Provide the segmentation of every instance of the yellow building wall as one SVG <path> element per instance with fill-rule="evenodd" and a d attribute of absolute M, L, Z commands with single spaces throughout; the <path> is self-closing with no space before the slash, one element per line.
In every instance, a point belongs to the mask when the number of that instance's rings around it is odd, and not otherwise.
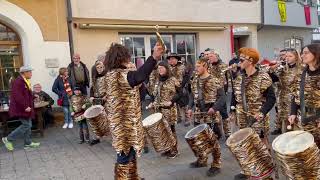
<path fill-rule="evenodd" d="M 67 15 L 66 4 L 65 0 L 7 0 L 10 2 L 18 6 L 31 15 L 39 25 L 43 35 L 44 41 L 60 41 L 67 42 L 68 40 L 67 19 Z"/>

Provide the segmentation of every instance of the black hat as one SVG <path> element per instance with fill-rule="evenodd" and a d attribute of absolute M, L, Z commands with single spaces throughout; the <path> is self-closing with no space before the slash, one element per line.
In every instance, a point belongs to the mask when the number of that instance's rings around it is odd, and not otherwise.
<path fill-rule="evenodd" d="M 77 86 L 75 86 L 74 89 L 74 91 L 78 90 L 81 91 L 81 87 Z"/>
<path fill-rule="evenodd" d="M 181 59 L 181 57 L 176 53 L 172 53 L 166 57 L 168 58 L 166 59 L 170 59 L 172 57 L 176 58 L 179 62 Z"/>

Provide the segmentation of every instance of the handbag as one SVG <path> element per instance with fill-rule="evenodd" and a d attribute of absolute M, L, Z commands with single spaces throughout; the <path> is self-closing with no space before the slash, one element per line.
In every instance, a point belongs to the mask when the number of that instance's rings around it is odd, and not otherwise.
<path fill-rule="evenodd" d="M 57 103 L 59 106 L 63 106 L 63 98 L 62 97 L 57 100 Z"/>

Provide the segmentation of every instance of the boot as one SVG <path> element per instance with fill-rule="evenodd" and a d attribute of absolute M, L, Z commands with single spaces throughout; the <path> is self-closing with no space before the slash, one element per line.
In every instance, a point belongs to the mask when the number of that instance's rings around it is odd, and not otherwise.
<path fill-rule="evenodd" d="M 196 168 L 207 167 L 207 164 L 205 163 L 200 163 L 197 159 L 197 161 L 190 163 L 189 166 L 191 168 Z"/>
<path fill-rule="evenodd" d="M 218 174 L 219 172 L 220 174 L 220 168 L 215 167 L 211 167 L 207 172 L 207 176 L 210 177 L 212 177 Z"/>
<path fill-rule="evenodd" d="M 136 159 L 130 162 L 129 163 L 129 173 L 128 180 L 140 180 L 145 178 L 140 178 L 138 174 L 137 166 L 137 162 Z"/>
<path fill-rule="evenodd" d="M 213 128 L 213 130 L 216 135 L 218 140 L 221 138 L 222 134 L 218 123 L 214 123 Z"/>
<path fill-rule="evenodd" d="M 128 164 L 121 164 L 117 163 L 115 164 L 114 175 L 114 179 L 117 180 L 128 180 L 129 169 L 128 168 Z"/>
<path fill-rule="evenodd" d="M 83 128 L 80 128 L 79 131 L 79 135 L 80 139 L 78 143 L 81 144 L 85 143 L 84 142 L 84 135 Z"/>
<path fill-rule="evenodd" d="M 246 180 L 250 178 L 250 177 L 244 174 L 240 173 L 234 176 L 234 180 Z"/>
<path fill-rule="evenodd" d="M 230 121 L 228 117 L 227 119 L 224 119 L 223 122 L 223 128 L 225 136 L 226 141 L 231 134 L 230 122 L 228 121 Z"/>
<path fill-rule="evenodd" d="M 84 134 L 84 139 L 87 144 L 91 143 L 90 142 L 90 139 L 89 130 L 90 129 L 86 128 L 83 130 Z"/>

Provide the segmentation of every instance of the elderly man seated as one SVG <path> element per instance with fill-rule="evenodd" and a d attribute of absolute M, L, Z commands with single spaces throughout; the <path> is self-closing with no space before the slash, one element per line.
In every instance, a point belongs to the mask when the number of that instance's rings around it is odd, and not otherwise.
<path fill-rule="evenodd" d="M 44 121 L 44 127 L 47 127 L 48 125 L 53 123 L 53 117 L 52 106 L 54 103 L 54 101 L 46 92 L 42 91 L 42 88 L 40 84 L 38 83 L 33 86 L 33 92 L 35 99 L 34 98 L 34 103 L 46 102 L 50 103 L 49 104 L 43 112 L 42 116 Z"/>

